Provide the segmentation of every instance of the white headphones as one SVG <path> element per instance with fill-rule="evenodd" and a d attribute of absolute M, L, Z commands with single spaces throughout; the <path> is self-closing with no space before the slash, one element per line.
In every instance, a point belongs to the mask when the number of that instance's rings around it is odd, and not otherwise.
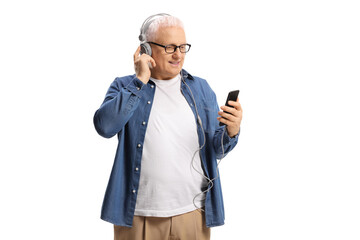
<path fill-rule="evenodd" d="M 157 18 L 165 16 L 171 16 L 171 15 L 164 13 L 160 13 L 158 14 L 152 15 L 145 20 L 141 27 L 140 32 L 139 39 L 141 44 L 140 45 L 141 48 L 140 53 L 141 54 L 145 53 L 146 54 L 150 56 L 152 55 L 152 52 L 151 47 L 149 43 L 145 42 L 146 38 L 146 33 L 149 27 L 153 21 Z"/>

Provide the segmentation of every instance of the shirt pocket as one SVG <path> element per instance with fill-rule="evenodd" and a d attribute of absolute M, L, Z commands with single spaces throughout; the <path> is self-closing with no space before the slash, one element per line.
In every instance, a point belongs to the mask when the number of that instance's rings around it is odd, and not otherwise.
<path fill-rule="evenodd" d="M 219 123 L 218 119 L 217 121 L 218 113 L 219 109 L 217 107 L 217 103 L 213 100 L 208 100 L 206 99 L 202 101 L 201 100 L 199 112 L 203 127 L 205 132 L 211 132 L 215 131 L 216 128 Z"/>

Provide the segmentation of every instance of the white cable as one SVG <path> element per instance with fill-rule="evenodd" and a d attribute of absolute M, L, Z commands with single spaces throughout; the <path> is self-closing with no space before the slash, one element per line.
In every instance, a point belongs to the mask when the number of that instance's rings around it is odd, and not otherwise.
<path fill-rule="evenodd" d="M 212 189 L 214 185 L 213 181 L 217 179 L 219 176 L 219 170 L 218 170 L 220 162 L 221 162 L 225 155 L 224 150 L 223 139 L 226 129 L 224 126 L 221 139 L 222 155 L 222 156 L 217 164 L 216 170 L 217 174 L 215 178 L 211 179 L 201 172 L 195 168 L 194 164 L 194 160 L 197 153 L 201 151 L 201 149 L 205 146 L 206 140 L 206 138 L 204 130 L 201 119 L 199 115 L 195 99 L 193 94 L 190 88 L 184 80 L 181 71 L 181 79 L 182 81 L 186 86 L 189 90 L 192 98 L 194 102 L 196 114 L 197 114 L 197 119 L 201 127 L 204 139 L 204 143 L 195 151 L 191 161 L 191 167 L 208 181 L 207 189 L 196 195 L 193 199 L 193 203 L 195 207 L 199 210 L 204 211 L 204 210 L 196 205 L 195 200 L 197 197 L 205 193 L 206 193 Z M 201 199 L 201 201 L 205 200 L 206 199 Z"/>
<path fill-rule="evenodd" d="M 196 195 L 195 196 L 193 199 L 193 203 L 195 207 L 199 210 L 204 211 L 203 209 L 198 207 L 195 202 L 195 199 L 199 196 L 210 191 L 213 187 L 214 186 L 214 182 L 219 176 L 219 165 L 224 157 L 225 153 L 224 152 L 223 138 L 226 130 L 224 126 L 221 139 L 222 155 L 217 164 L 216 170 L 217 174 L 215 178 L 211 179 L 210 179 L 202 173 L 196 170 L 192 163 L 192 166 L 194 169 L 195 170 L 207 180 L 208 180 L 208 185 L 206 190 Z M 201 149 L 198 149 L 195 153 L 193 157 L 192 162 L 193 163 L 195 155 Z M 201 201 L 202 201 L 206 199 L 201 199 Z"/>

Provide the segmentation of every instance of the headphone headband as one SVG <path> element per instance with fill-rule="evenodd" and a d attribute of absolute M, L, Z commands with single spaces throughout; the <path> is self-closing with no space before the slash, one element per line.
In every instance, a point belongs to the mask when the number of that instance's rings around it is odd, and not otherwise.
<path fill-rule="evenodd" d="M 145 37 L 146 32 L 150 25 L 155 19 L 156 18 L 164 16 L 171 16 L 170 14 L 164 13 L 160 13 L 158 14 L 152 15 L 145 20 L 141 27 L 140 31 L 139 40 L 142 42 L 144 42 L 146 38 Z"/>

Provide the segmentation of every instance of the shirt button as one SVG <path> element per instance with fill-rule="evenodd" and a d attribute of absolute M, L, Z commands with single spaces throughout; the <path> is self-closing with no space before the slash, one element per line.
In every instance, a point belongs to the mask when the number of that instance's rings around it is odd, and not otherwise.
<path fill-rule="evenodd" d="M 147 104 L 150 104 L 151 102 L 152 101 L 148 101 Z"/>
<path fill-rule="evenodd" d="M 149 86 L 152 88 L 154 88 L 154 85 Z"/>
<path fill-rule="evenodd" d="M 135 189 L 131 192 L 136 193 L 136 190 Z"/>
<path fill-rule="evenodd" d="M 145 125 L 147 123 L 144 121 L 143 120 L 142 125 Z"/>
<path fill-rule="evenodd" d="M 141 144 L 138 144 L 137 147 L 140 148 L 141 146 Z"/>
<path fill-rule="evenodd" d="M 140 88 L 138 87 L 135 88 L 138 90 L 140 90 Z"/>
<path fill-rule="evenodd" d="M 137 167 L 134 169 L 137 171 L 140 169 Z"/>

